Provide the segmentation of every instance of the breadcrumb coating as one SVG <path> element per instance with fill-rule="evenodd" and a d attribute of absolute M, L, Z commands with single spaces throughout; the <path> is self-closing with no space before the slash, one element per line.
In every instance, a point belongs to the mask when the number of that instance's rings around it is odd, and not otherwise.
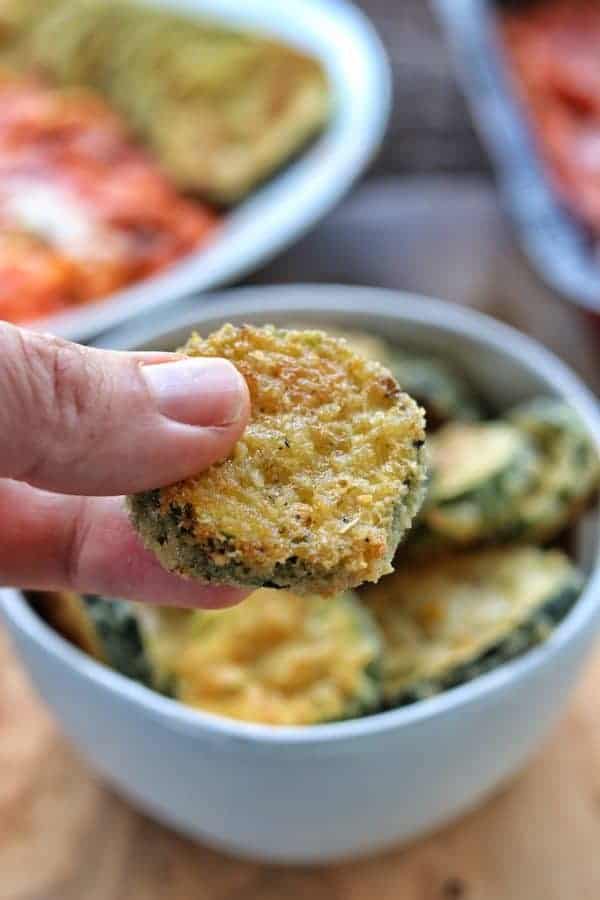
<path fill-rule="evenodd" d="M 399 542 L 421 504 L 425 474 L 424 452 L 425 428 L 423 411 L 400 389 L 391 374 L 380 365 L 357 354 L 346 341 L 318 331 L 286 331 L 270 326 L 263 327 L 226 325 L 206 339 L 194 334 L 182 351 L 191 356 L 218 356 L 230 359 L 247 379 L 253 407 L 248 428 L 229 458 L 191 479 L 129 498 L 133 523 L 167 569 L 204 581 L 242 585 L 291 588 L 298 593 L 332 594 L 377 579 L 391 571 L 390 563 Z"/>
<path fill-rule="evenodd" d="M 144 609 L 146 648 L 157 676 L 170 684 L 174 695 L 187 705 L 236 719 L 279 725 L 297 725 L 339 720 L 363 714 L 377 708 L 381 699 L 379 668 L 381 649 L 377 630 L 368 612 L 362 608 L 352 593 L 344 593 L 333 599 L 311 596 L 300 597 L 290 592 L 260 589 L 236 607 L 216 612 L 164 609 Z"/>

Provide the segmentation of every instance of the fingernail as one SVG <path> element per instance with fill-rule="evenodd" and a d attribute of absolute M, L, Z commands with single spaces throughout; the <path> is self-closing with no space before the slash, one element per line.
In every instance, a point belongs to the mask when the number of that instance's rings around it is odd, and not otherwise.
<path fill-rule="evenodd" d="M 244 407 L 247 389 L 243 378 L 234 365 L 225 359 L 215 358 L 188 358 L 175 362 L 143 366 L 141 370 L 156 401 L 162 415 L 180 423 L 197 426 L 224 426 L 238 422 Z"/>

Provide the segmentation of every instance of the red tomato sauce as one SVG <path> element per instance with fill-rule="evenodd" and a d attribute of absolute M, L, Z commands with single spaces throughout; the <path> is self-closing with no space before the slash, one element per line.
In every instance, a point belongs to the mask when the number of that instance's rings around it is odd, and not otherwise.
<path fill-rule="evenodd" d="M 120 118 L 110 110 L 102 100 L 87 91 L 56 90 L 32 79 L 0 75 L 0 318 L 15 322 L 26 322 L 104 296 L 159 271 L 191 251 L 202 246 L 218 224 L 218 217 L 209 207 L 181 196 L 145 151 L 135 141 Z"/>
<path fill-rule="evenodd" d="M 555 187 L 565 203 L 588 227 L 595 239 L 600 237 L 600 4 L 595 0 L 550 0 L 525 7 L 521 10 L 504 14 L 502 18 L 502 35 L 510 68 L 514 75 L 518 90 L 528 114 L 539 149 Z"/>

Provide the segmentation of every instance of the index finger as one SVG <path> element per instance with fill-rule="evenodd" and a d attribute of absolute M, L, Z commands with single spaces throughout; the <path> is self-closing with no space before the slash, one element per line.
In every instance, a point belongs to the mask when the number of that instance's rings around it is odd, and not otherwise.
<path fill-rule="evenodd" d="M 202 608 L 222 608 L 239 602 L 249 592 L 225 586 L 206 586 L 169 573 L 161 567 L 154 555 L 145 549 L 130 525 L 122 498 L 81 498 L 51 494 L 14 481 L 2 480 L 0 484 L 0 527 L 2 534 L 0 545 L 0 583 L 24 589 L 43 590 L 73 590 L 79 592 L 126 598 L 154 604 Z"/>

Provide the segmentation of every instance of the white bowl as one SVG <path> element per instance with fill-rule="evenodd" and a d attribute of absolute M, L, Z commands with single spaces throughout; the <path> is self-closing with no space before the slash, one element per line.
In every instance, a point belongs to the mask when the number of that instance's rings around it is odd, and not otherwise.
<path fill-rule="evenodd" d="M 223 224 L 210 243 L 158 275 L 101 300 L 30 323 L 32 327 L 75 340 L 86 340 L 142 312 L 173 303 L 173 299 L 196 291 L 213 289 L 243 276 L 297 239 L 340 200 L 376 152 L 386 127 L 391 101 L 391 78 L 385 51 L 372 25 L 359 10 L 343 0 L 254 0 L 243 4 L 237 0 L 145 0 L 155 5 L 212 17 L 226 24 L 268 33 L 314 54 L 327 69 L 334 100 L 334 113 L 324 133 L 300 155 L 226 215 Z"/>
<path fill-rule="evenodd" d="M 290 862 L 313 862 L 369 852 L 399 840 L 404 841 L 448 820 L 473 805 L 524 765 L 561 713 L 600 624 L 600 581 L 597 528 L 593 522 L 590 559 L 579 560 L 589 573 L 588 585 L 571 613 L 546 644 L 472 682 L 415 705 L 353 721 L 302 728 L 281 728 L 239 723 L 183 707 L 95 663 L 46 626 L 15 591 L 3 590 L 0 605 L 24 662 L 38 688 L 69 735 L 95 768 L 136 804 L 160 820 L 211 845 L 253 858 Z M 170 347 L 179 343 L 195 325 L 206 332 L 222 322 L 316 320 L 372 329 L 391 339 L 456 358 L 498 408 L 541 392 L 562 397 L 578 410 L 600 450 L 600 415 L 594 397 L 560 361 L 528 338 L 484 316 L 440 302 L 378 289 L 304 286 L 242 289 L 195 311 L 183 310 L 167 334 L 148 333 L 120 346 Z"/>

